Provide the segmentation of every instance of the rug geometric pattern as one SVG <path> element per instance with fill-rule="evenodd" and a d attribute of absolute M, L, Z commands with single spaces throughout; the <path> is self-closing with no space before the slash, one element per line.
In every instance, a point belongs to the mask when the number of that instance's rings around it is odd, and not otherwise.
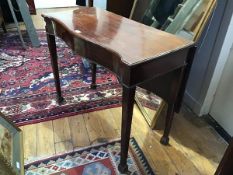
<path fill-rule="evenodd" d="M 120 157 L 120 141 L 114 141 L 114 142 L 87 148 L 62 155 L 42 160 L 26 165 L 25 168 L 26 175 L 40 175 L 44 174 L 49 175 L 109 175 L 115 175 L 120 174 L 117 169 L 119 163 Z M 128 166 L 130 175 L 152 175 L 154 174 L 152 170 L 142 152 L 134 138 L 130 138 L 130 144 L 129 155 L 127 161 Z"/>
<path fill-rule="evenodd" d="M 1 79 L 0 84 L 0 111 L 3 113 L 19 126 L 60 118 L 102 109 L 120 106 L 121 104 L 121 87 L 115 75 L 106 69 L 100 66 L 97 69 L 97 79 L 96 81 L 98 85 L 97 90 L 90 89 L 91 77 L 91 72 L 90 68 L 85 68 L 82 61 L 81 57 L 72 53 L 72 52 L 62 40 L 56 38 L 59 68 L 61 82 L 62 94 L 65 99 L 65 103 L 59 106 L 56 101 L 56 92 L 50 60 L 50 56 L 47 43 L 46 35 L 45 31 L 38 31 L 38 35 L 40 40 L 41 46 L 37 48 L 33 48 L 27 41 L 28 38 L 26 34 L 24 37 L 28 46 L 25 51 L 21 46 L 17 32 L 3 34 L 0 38 L 0 75 Z"/>

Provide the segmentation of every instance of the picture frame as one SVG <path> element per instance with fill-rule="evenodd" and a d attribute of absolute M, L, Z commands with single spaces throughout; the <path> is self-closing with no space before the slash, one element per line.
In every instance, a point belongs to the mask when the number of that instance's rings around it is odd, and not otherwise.
<path fill-rule="evenodd" d="M 7 173 L 9 174 L 9 171 L 11 171 L 11 174 L 22 175 L 24 175 L 24 163 L 23 144 L 23 133 L 21 129 L 16 126 L 16 125 L 0 112 L 0 158 L 1 156 L 0 161 L 3 161 L 4 164 L 7 164 L 5 166 L 10 169 Z M 3 164 L 0 165 L 3 166 Z"/>

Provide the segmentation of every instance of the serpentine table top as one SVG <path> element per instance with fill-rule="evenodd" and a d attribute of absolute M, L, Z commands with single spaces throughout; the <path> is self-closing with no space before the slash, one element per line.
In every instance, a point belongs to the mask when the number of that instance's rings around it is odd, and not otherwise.
<path fill-rule="evenodd" d="M 121 64 L 130 67 L 151 61 L 173 53 L 174 52 L 187 48 L 193 45 L 192 41 L 185 40 L 176 36 L 156 29 L 142 24 L 110 12 L 96 8 L 79 7 L 79 9 L 54 13 L 50 13 L 42 15 L 46 20 L 52 21 L 54 30 L 48 29 L 49 33 L 54 33 L 60 37 L 71 47 L 73 51 L 94 61 L 108 68 L 121 77 L 121 72 L 119 69 Z M 174 60 L 176 58 L 169 58 Z M 137 81 L 132 84 L 138 83 Z"/>

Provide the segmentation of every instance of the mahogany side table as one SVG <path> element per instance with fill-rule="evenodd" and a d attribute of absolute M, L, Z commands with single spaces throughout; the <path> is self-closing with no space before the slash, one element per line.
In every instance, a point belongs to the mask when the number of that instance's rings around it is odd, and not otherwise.
<path fill-rule="evenodd" d="M 191 41 L 185 40 L 173 35 L 136 22 L 110 12 L 96 8 L 84 7 L 80 7 L 75 10 L 70 10 L 63 12 L 43 14 L 46 24 L 47 39 L 51 57 L 51 62 L 53 70 L 58 99 L 59 103 L 63 100 L 61 91 L 56 50 L 55 35 L 63 39 L 73 52 L 90 59 L 94 63 L 99 64 L 110 70 L 117 75 L 123 88 L 122 103 L 121 149 L 121 157 L 118 169 L 122 174 L 128 172 L 127 159 L 133 110 L 135 90 L 137 85 L 141 86 L 149 90 L 153 89 L 169 100 L 169 104 L 164 134 L 161 140 L 162 143 L 167 144 L 175 106 L 180 103 L 178 99 L 182 96 L 182 90 L 187 78 L 186 74 L 193 58 L 195 50 L 194 43 Z M 153 82 L 157 82 L 160 78 L 164 79 L 163 87 L 159 88 L 162 85 L 153 84 Z"/>

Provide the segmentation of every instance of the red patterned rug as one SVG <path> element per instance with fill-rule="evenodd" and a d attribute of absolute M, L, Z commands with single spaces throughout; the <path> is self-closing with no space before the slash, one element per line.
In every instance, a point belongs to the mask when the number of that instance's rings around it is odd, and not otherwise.
<path fill-rule="evenodd" d="M 0 36 L 0 111 L 10 118 L 14 122 L 19 126 L 65 117 L 87 112 L 120 106 L 121 104 L 121 87 L 118 82 L 116 77 L 110 72 L 102 67 L 97 67 L 97 90 L 92 90 L 89 88 L 91 81 L 91 74 L 90 69 L 85 69 L 79 56 L 74 56 L 65 43 L 58 39 L 57 40 L 57 48 L 59 60 L 60 77 L 61 79 L 63 96 L 67 102 L 60 106 L 56 102 L 56 94 L 53 76 L 51 68 L 49 54 L 45 32 L 43 31 L 38 31 L 39 38 L 42 46 L 38 48 L 33 48 L 29 45 L 26 51 L 22 47 L 17 33 L 9 33 Z M 26 44 L 27 42 L 27 36 L 25 35 Z"/>
<path fill-rule="evenodd" d="M 85 175 L 118 175 L 120 174 L 117 169 L 119 163 L 120 157 L 119 152 L 120 154 L 120 142 L 118 141 L 100 145 L 92 147 L 86 148 L 66 154 L 42 160 L 29 164 L 25 166 L 25 175 Z M 133 137 L 130 141 L 129 155 L 127 161 L 129 168 L 129 175 L 154 175 L 154 174 L 146 159 L 134 138 Z"/>

